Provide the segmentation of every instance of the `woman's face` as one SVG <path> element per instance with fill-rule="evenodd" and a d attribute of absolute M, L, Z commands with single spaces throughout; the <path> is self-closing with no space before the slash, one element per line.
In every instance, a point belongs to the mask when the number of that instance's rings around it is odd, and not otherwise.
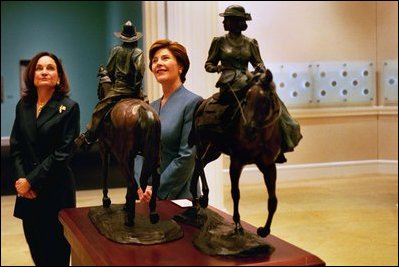
<path fill-rule="evenodd" d="M 239 29 L 239 25 L 240 19 L 239 17 L 229 16 L 225 16 L 223 22 L 224 30 L 227 31 L 234 31 L 232 32 L 238 31 L 242 31 Z"/>
<path fill-rule="evenodd" d="M 59 81 L 57 66 L 55 62 L 51 57 L 47 56 L 42 56 L 38 61 L 36 65 L 35 72 L 34 80 L 34 84 L 36 88 L 48 88 L 52 89 L 56 86 Z"/>
<path fill-rule="evenodd" d="M 172 83 L 176 81 L 176 80 L 180 80 L 180 75 L 182 68 L 178 63 L 175 56 L 166 48 L 162 48 L 157 51 L 154 56 L 151 63 L 151 69 L 154 75 L 158 82 L 162 84 L 165 83 Z"/>

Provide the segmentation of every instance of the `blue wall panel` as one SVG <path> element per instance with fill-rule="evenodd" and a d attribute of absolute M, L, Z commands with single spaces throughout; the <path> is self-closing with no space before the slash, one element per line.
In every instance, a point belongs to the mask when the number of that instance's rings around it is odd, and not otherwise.
<path fill-rule="evenodd" d="M 20 60 L 29 60 L 37 53 L 41 51 L 51 51 L 61 58 L 68 74 L 71 86 L 71 97 L 79 103 L 81 108 L 81 127 L 83 131 L 90 118 L 94 107 L 97 102 L 97 79 L 96 74 L 99 64 L 106 64 L 111 47 L 119 43 L 112 33 L 121 30 L 121 25 L 128 19 L 135 23 L 138 31 L 142 31 L 142 11 L 141 2 L 129 1 L 97 1 L 93 2 L 85 1 L 59 1 L 55 2 L 29 1 L 14 2 L 8 1 L 1 1 L 1 73 L 3 81 L 3 101 L 1 105 L 1 137 L 9 136 L 14 118 L 15 106 L 20 98 L 20 81 L 19 64 Z M 142 39 L 138 44 L 142 48 Z"/>

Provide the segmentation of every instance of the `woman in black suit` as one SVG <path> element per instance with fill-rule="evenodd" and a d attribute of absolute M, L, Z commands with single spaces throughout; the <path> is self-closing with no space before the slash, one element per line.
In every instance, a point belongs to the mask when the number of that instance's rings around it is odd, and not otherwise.
<path fill-rule="evenodd" d="M 79 105 L 68 97 L 69 91 L 69 83 L 63 67 L 57 56 L 47 52 L 42 52 L 33 57 L 27 67 L 24 77 L 26 88 L 22 93 L 22 97 L 16 107 L 16 114 L 10 140 L 10 147 L 15 173 L 15 186 L 17 193 L 14 216 L 23 220 L 24 233 L 35 265 L 69 265 L 70 251 L 70 246 L 63 234 L 63 228 L 58 219 L 58 212 L 63 208 L 76 207 L 76 194 L 73 174 L 69 166 L 70 157 L 74 142 L 80 131 L 80 112 Z"/>

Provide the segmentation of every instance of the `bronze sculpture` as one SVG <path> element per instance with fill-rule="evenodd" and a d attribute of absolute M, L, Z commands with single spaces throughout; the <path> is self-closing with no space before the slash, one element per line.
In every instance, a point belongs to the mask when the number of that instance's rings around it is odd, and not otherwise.
<path fill-rule="evenodd" d="M 235 126 L 232 126 L 230 133 L 225 135 L 221 138 L 209 131 L 205 128 L 197 127 L 206 106 L 212 101 L 212 97 L 202 102 L 195 114 L 194 132 L 191 140 L 197 147 L 197 151 L 196 166 L 192 177 L 191 190 L 193 197 L 193 207 L 197 210 L 200 206 L 205 208 L 208 204 L 208 188 L 203 168 L 208 163 L 218 158 L 223 153 L 230 156 L 230 170 L 231 190 L 234 206 L 234 210 L 233 219 L 235 223 L 235 230 L 238 234 L 243 231 L 240 221 L 240 217 L 238 208 L 239 204 L 239 180 L 243 167 L 247 164 L 255 164 L 263 174 L 269 196 L 268 203 L 268 217 L 264 227 L 258 228 L 258 235 L 265 237 L 270 233 L 270 228 L 274 213 L 277 207 L 276 186 L 276 160 L 280 152 L 280 145 L 282 136 L 280 127 L 278 121 L 281 117 L 282 109 L 275 91 L 275 86 L 271 72 L 267 70 L 265 74 L 258 74 L 250 78 L 246 88 L 245 103 L 240 110 Z M 203 195 L 198 198 L 196 186 L 200 176 L 203 188 Z"/>
<path fill-rule="evenodd" d="M 156 199 L 160 181 L 160 151 L 161 147 L 160 138 L 160 120 L 155 110 L 146 102 L 140 99 L 128 98 L 120 101 L 113 107 L 109 117 L 105 119 L 99 131 L 99 142 L 102 159 L 103 171 L 103 207 L 93 207 L 89 213 L 89 217 L 103 235 L 110 239 L 120 243 L 157 244 L 171 241 L 183 237 L 182 228 L 172 220 L 161 220 L 156 210 Z M 126 201 L 124 205 L 111 205 L 111 201 L 108 195 L 108 169 L 111 153 L 119 164 L 121 172 L 125 176 L 127 183 Z M 136 214 L 136 202 L 139 188 L 144 191 L 149 183 L 150 176 L 152 180 L 152 194 L 149 203 L 149 221 L 141 214 Z M 144 159 L 139 182 L 135 180 L 134 175 L 135 156 L 139 153 Z M 110 86 L 104 70 L 100 68 L 100 89 L 107 89 Z M 123 227 L 121 223 L 124 219 L 127 227 Z M 104 93 L 100 90 L 100 94 Z"/>
<path fill-rule="evenodd" d="M 191 191 L 193 198 L 193 209 L 186 214 L 190 217 L 193 212 L 195 217 L 200 207 L 206 207 L 208 203 L 208 190 L 204 169 L 205 165 L 219 157 L 223 153 L 230 156 L 230 170 L 231 190 L 234 206 L 234 212 L 233 217 L 236 233 L 244 233 L 240 222 L 239 207 L 239 180 L 243 167 L 247 164 L 255 164 L 262 173 L 269 194 L 268 205 L 268 216 L 264 226 L 257 229 L 258 236 L 265 237 L 269 234 L 273 216 L 277 208 L 276 185 L 276 163 L 282 163 L 286 162 L 283 152 L 292 151 L 302 137 L 299 125 L 289 114 L 284 104 L 277 95 L 272 73 L 265 68 L 259 52 L 257 41 L 242 35 L 241 31 L 247 29 L 246 21 L 252 19 L 242 6 L 233 5 L 226 8 L 225 12 L 220 14 L 224 19 L 225 30 L 230 32 L 224 36 L 213 39 L 205 69 L 209 72 L 222 72 L 221 76 L 216 86 L 220 88 L 220 92 L 203 101 L 195 112 L 195 120 L 191 137 L 191 144 L 197 146 L 197 153 L 196 164 L 192 178 Z M 199 198 L 196 188 L 200 176 L 204 194 Z M 251 74 L 247 68 L 249 61 L 256 70 Z"/>
<path fill-rule="evenodd" d="M 139 187 L 137 182 L 134 178 L 134 158 L 139 152 L 144 158 L 144 162 L 140 178 L 140 187 L 145 190 L 148 183 L 148 179 L 152 176 L 153 193 L 150 202 L 150 214 L 152 223 L 156 223 L 159 219 L 158 215 L 155 212 L 157 191 L 160 179 L 159 170 L 160 160 L 159 156 L 160 150 L 160 122 L 159 117 L 154 109 L 141 99 L 129 98 L 120 101 L 115 105 L 109 115 L 109 119 L 104 121 L 102 127 L 99 131 L 99 137 L 101 152 L 103 163 L 103 207 L 109 207 L 111 202 L 107 194 L 108 190 L 107 186 L 108 168 L 111 152 L 116 158 L 127 181 L 128 186 L 126 198 L 126 204 L 125 208 L 128 215 L 126 221 L 126 226 L 133 226 L 134 222 L 135 200 L 138 199 L 137 194 Z M 101 88 L 109 88 L 109 83 L 104 70 L 100 67 L 100 84 Z"/>
<path fill-rule="evenodd" d="M 143 101 L 142 84 L 143 75 L 145 70 L 144 65 L 143 51 L 137 47 L 137 42 L 142 36 L 142 32 L 137 32 L 132 22 L 128 21 L 123 25 L 122 32 L 115 32 L 114 35 L 122 41 L 122 45 L 113 47 L 106 69 L 101 65 L 97 73 L 100 78 L 97 91 L 99 102 L 94 109 L 92 121 L 88 125 L 87 131 L 74 140 L 77 147 L 88 148 L 99 136 L 103 167 L 103 207 L 109 207 L 111 203 L 107 195 L 108 191 L 107 184 L 109 162 L 111 153 L 115 156 L 127 181 L 126 209 L 127 213 L 126 225 L 133 226 L 134 222 L 134 205 L 139 187 L 134 178 L 134 158 L 138 153 L 142 154 L 145 160 L 140 179 L 141 188 L 146 188 L 149 177 L 153 175 L 153 195 L 150 202 L 151 222 L 156 223 L 159 219 L 155 211 L 157 190 L 159 185 L 160 122 L 159 117 L 153 108 Z"/>

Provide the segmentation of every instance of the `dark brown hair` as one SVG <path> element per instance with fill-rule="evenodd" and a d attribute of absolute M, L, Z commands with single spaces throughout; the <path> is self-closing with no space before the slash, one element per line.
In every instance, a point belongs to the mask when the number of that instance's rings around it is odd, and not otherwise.
<path fill-rule="evenodd" d="M 60 80 L 59 84 L 56 85 L 54 94 L 59 97 L 60 96 L 68 96 L 70 91 L 69 86 L 69 82 L 66 74 L 63 67 L 60 59 L 55 55 L 49 52 L 40 52 L 33 57 L 28 64 L 24 74 L 24 80 L 26 87 L 22 92 L 22 100 L 29 102 L 35 102 L 37 99 L 37 92 L 36 88 L 34 84 L 34 80 L 36 68 L 37 63 L 41 57 L 45 56 L 49 56 L 55 61 L 57 68 L 58 75 Z"/>
<path fill-rule="evenodd" d="M 183 84 L 186 79 L 186 74 L 188 71 L 190 64 L 190 62 L 185 47 L 177 42 L 171 41 L 166 39 L 162 39 L 154 42 L 151 46 L 149 52 L 149 67 L 152 72 L 152 61 L 154 57 L 156 52 L 160 49 L 166 48 L 167 49 L 175 56 L 177 61 L 182 67 L 182 73 L 180 74 L 180 78 Z"/>

